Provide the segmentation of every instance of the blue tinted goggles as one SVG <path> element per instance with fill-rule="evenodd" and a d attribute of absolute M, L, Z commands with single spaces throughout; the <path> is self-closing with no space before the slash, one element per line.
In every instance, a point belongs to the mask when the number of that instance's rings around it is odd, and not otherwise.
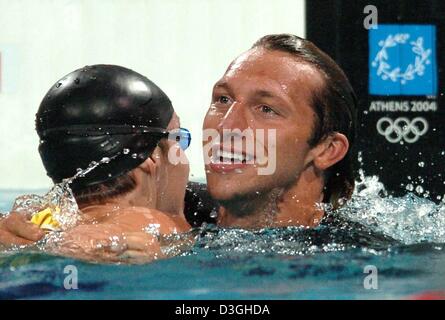
<path fill-rule="evenodd" d="M 179 128 L 165 133 L 169 136 L 166 137 L 170 140 L 175 141 L 178 143 L 182 150 L 186 150 L 190 145 L 191 143 L 191 134 L 189 130 L 184 128 Z"/>

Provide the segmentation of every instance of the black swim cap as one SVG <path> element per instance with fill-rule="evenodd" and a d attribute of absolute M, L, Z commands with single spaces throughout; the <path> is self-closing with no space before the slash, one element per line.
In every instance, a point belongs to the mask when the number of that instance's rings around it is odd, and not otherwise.
<path fill-rule="evenodd" d="M 143 133 L 131 130 L 140 126 L 165 129 L 170 121 L 174 112 L 171 102 L 165 93 L 149 79 L 131 70 L 116 65 L 94 65 L 79 69 L 62 78 L 50 89 L 41 103 L 36 116 L 36 129 L 41 141 L 38 149 L 48 176 L 56 183 L 75 175 L 78 168 L 86 169 L 93 161 L 99 162 L 104 158 L 115 158 L 108 163 L 102 164 L 84 177 L 75 180 L 71 186 L 74 190 L 104 182 L 122 175 L 135 168 L 148 158 L 161 139 L 160 135 Z M 93 130 L 95 134 L 88 134 Z"/>

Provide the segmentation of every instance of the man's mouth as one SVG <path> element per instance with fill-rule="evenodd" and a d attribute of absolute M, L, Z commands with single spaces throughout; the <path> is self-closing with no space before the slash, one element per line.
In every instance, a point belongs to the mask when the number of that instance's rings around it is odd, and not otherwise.
<path fill-rule="evenodd" d="M 241 151 L 229 150 L 224 149 L 220 148 L 215 148 L 210 160 L 210 168 L 214 171 L 218 173 L 226 173 L 237 170 L 237 171 L 241 170 L 249 165 L 253 165 L 255 158 L 254 156 Z"/>
<path fill-rule="evenodd" d="M 224 150 L 220 149 L 217 149 L 212 157 L 212 162 L 217 163 L 217 162 L 229 164 L 237 163 L 241 163 L 246 164 L 251 162 L 255 158 L 252 156 L 242 152 Z"/>

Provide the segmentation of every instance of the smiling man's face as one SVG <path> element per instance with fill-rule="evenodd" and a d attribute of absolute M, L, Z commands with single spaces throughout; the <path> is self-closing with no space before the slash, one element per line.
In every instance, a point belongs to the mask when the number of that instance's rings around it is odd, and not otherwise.
<path fill-rule="evenodd" d="M 209 159 L 206 163 L 206 172 L 208 189 L 214 199 L 224 201 L 266 193 L 276 188 L 284 188 L 295 183 L 299 178 L 301 173 L 312 161 L 308 142 L 312 134 L 316 116 L 311 106 L 312 93 L 323 85 L 323 79 L 319 71 L 307 63 L 300 61 L 288 53 L 260 48 L 254 48 L 241 55 L 231 64 L 224 75 L 214 86 L 211 104 L 204 121 L 203 129 L 216 129 L 222 138 L 229 130 L 252 130 L 254 134 L 264 130 L 264 139 L 255 138 L 257 145 L 262 146 L 265 157 L 260 158 L 257 151 L 252 155 L 245 150 L 239 150 L 223 139 L 218 146 L 209 152 Z M 275 169 L 269 174 L 260 174 L 259 170 L 266 165 L 260 162 L 268 158 L 268 164 L 275 160 Z M 269 137 L 268 132 L 275 134 L 275 142 Z M 236 163 L 232 159 L 242 159 Z M 217 150 L 225 151 L 216 154 Z M 250 156 L 254 158 L 249 162 Z M 223 164 L 218 160 L 224 160 Z"/>

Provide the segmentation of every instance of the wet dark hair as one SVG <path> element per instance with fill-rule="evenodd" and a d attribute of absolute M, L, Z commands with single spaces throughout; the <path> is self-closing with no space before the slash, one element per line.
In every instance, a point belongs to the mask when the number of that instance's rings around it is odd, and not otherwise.
<path fill-rule="evenodd" d="M 111 180 L 106 181 L 100 184 L 91 185 L 77 190 L 73 190 L 73 194 L 78 204 L 81 208 L 86 205 L 100 204 L 104 204 L 109 200 L 117 197 L 122 196 L 132 191 L 136 188 L 136 183 L 130 173 L 126 173 Z"/>
<path fill-rule="evenodd" d="M 349 141 L 350 147 L 344 158 L 325 172 L 324 202 L 332 204 L 335 208 L 342 204 L 340 199 L 350 199 L 354 188 L 354 177 L 352 163 L 352 153 L 351 148 L 355 139 L 356 125 L 357 98 L 348 79 L 340 67 L 330 57 L 311 42 L 292 34 L 277 34 L 264 36 L 255 43 L 252 48 L 260 47 L 269 50 L 275 50 L 289 53 L 298 59 L 315 67 L 324 77 L 324 85 L 313 92 L 311 103 L 317 117 L 315 122 L 312 136 L 308 142 L 312 148 L 330 135 L 336 132 L 344 134 Z"/>

